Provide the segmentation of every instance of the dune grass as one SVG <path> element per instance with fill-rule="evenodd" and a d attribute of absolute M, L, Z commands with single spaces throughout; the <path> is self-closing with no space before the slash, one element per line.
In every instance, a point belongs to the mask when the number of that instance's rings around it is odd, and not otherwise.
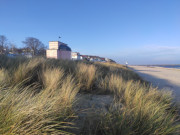
<path fill-rule="evenodd" d="M 76 134 L 78 130 L 84 130 L 77 133 L 86 134 L 101 135 L 153 135 L 161 135 L 178 134 L 180 130 L 180 125 L 178 122 L 179 117 L 177 111 L 178 111 L 172 100 L 171 92 L 158 90 L 142 80 L 137 74 L 122 65 L 109 63 L 94 63 L 79 61 L 68 61 L 51 59 L 39 58 L 28 59 L 24 58 L 9 58 L 4 56 L 0 56 L 0 134 L 29 134 L 33 135 L 38 134 Z M 86 116 L 87 120 L 83 127 L 77 127 L 76 123 L 77 113 L 74 108 L 75 103 L 78 101 L 77 94 L 82 96 L 89 93 L 94 94 L 109 94 L 114 97 L 114 101 L 106 112 L 90 114 Z"/>
<path fill-rule="evenodd" d="M 72 108 L 73 102 L 75 101 L 75 97 L 79 89 L 74 82 L 74 79 L 70 76 L 64 76 L 64 71 L 61 69 L 48 69 L 43 72 L 43 83 L 44 87 L 40 90 L 38 84 L 35 84 L 24 86 L 24 82 L 31 80 L 32 75 L 27 78 L 23 78 L 26 80 L 22 80 L 22 84 L 18 83 L 18 84 L 1 89 L 0 110 L 0 134 L 43 134 L 47 133 L 60 134 L 70 134 L 66 132 L 66 128 L 71 128 L 72 122 L 69 120 L 75 117 Z M 47 76 L 48 73 L 51 76 Z"/>
<path fill-rule="evenodd" d="M 175 107 L 172 103 L 172 99 L 171 92 L 159 91 L 155 88 L 142 84 L 139 82 L 136 83 L 132 81 L 125 82 L 121 77 L 111 75 L 108 81 L 107 77 L 105 83 L 103 84 L 107 84 L 105 88 L 110 90 L 114 93 L 115 101 L 112 105 L 108 113 L 102 116 L 101 125 L 100 132 L 103 134 L 110 134 L 114 135 L 121 134 L 131 134 L 136 135 L 147 134 L 151 134 L 166 135 L 174 133 L 179 133 L 180 124 L 174 124 L 177 119 L 177 115 Z"/>
<path fill-rule="evenodd" d="M 96 67 L 93 65 L 89 65 L 82 63 L 78 63 L 76 69 L 76 77 L 78 81 L 78 83 L 82 86 L 80 87 L 84 90 L 92 90 L 93 85 L 95 82 L 95 80 L 97 73 L 96 74 L 97 70 Z"/>

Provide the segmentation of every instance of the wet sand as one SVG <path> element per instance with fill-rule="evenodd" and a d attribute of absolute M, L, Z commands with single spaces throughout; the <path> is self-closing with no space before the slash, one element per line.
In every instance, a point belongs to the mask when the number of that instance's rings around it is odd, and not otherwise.
<path fill-rule="evenodd" d="M 173 95 L 178 102 L 180 102 L 180 69 L 166 68 L 158 67 L 140 66 L 130 66 L 130 68 L 140 75 L 144 80 L 151 82 L 153 86 L 158 87 L 161 89 L 169 90 L 173 91 Z"/>

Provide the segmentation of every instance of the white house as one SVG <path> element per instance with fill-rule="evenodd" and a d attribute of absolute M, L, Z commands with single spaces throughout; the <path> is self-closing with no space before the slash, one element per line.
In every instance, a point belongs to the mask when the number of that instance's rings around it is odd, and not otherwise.
<path fill-rule="evenodd" d="M 67 44 L 57 41 L 50 41 L 49 44 L 49 49 L 46 50 L 46 54 L 47 58 L 63 59 L 71 60 L 71 49 Z"/>
<path fill-rule="evenodd" d="M 72 58 L 72 60 L 81 60 L 81 58 L 80 53 L 76 52 L 72 52 L 71 54 Z"/>

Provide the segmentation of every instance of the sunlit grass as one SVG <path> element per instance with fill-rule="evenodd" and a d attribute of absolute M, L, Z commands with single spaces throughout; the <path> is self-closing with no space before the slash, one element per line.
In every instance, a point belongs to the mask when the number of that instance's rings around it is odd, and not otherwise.
<path fill-rule="evenodd" d="M 177 120 L 178 115 L 175 111 L 175 106 L 173 105 L 171 92 L 165 91 L 159 91 L 155 88 L 146 85 L 139 82 L 135 82 L 132 80 L 124 81 L 121 76 L 112 74 L 111 76 L 106 76 L 104 80 L 102 78 L 98 86 L 103 90 L 107 90 L 114 94 L 114 102 L 111 107 L 108 113 L 102 114 L 102 118 L 97 125 L 97 130 L 92 133 L 97 134 L 118 135 L 116 134 L 124 135 L 131 134 L 135 135 L 148 134 L 155 134 L 166 135 L 174 133 L 179 133 L 180 125 L 175 123 Z"/>
<path fill-rule="evenodd" d="M 97 68 L 93 65 L 89 65 L 82 63 L 78 63 L 76 69 L 76 77 L 78 81 L 82 88 L 82 89 L 87 90 L 91 90 L 93 86 L 97 73 Z"/>
<path fill-rule="evenodd" d="M 72 107 L 75 101 L 75 97 L 79 90 L 79 88 L 74 81 L 74 79 L 69 75 L 65 76 L 63 69 L 45 69 L 42 73 L 41 78 L 43 82 L 43 88 L 39 91 L 39 83 L 31 85 L 23 85 L 27 80 L 31 80 L 32 75 L 24 77 L 33 68 L 36 74 L 35 68 L 38 62 L 36 61 L 33 66 L 27 64 L 27 68 L 24 68 L 24 66 L 19 66 L 15 72 L 17 76 L 21 77 L 17 82 L 23 81 L 21 83 L 15 83 L 11 86 L 6 87 L 0 90 L 0 121 L 0 134 L 44 134 L 48 133 L 59 134 L 70 134 L 65 130 L 69 128 L 74 124 L 70 121 L 75 117 L 73 112 Z M 24 69 L 25 73 L 27 73 L 23 77 L 22 72 L 19 72 L 20 68 Z M 2 75 L 3 70 L 0 74 Z M 34 60 L 30 62 L 35 62 Z"/>
<path fill-rule="evenodd" d="M 180 125 L 178 121 L 177 107 L 173 103 L 171 92 L 159 90 L 151 86 L 142 80 L 139 76 L 129 69 L 122 65 L 111 63 L 93 63 L 77 61 L 67 61 L 51 59 L 39 58 L 28 59 L 22 58 L 8 58 L 0 55 L 0 134 L 30 134 L 34 135 L 39 134 L 76 134 L 78 130 L 83 130 L 78 132 L 82 134 L 103 135 L 143 135 L 162 135 L 177 134 L 180 130 Z M 84 127 L 77 127 L 76 119 L 78 118 L 74 104 L 78 101 L 77 94 L 82 96 L 86 93 L 97 94 L 108 94 L 112 95 L 114 102 L 107 108 L 108 112 L 97 113 L 86 115 L 86 123 L 84 123 Z"/>

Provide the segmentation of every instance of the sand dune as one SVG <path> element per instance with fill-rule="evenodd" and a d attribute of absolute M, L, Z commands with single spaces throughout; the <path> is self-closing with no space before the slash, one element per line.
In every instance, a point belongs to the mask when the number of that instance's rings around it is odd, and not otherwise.
<path fill-rule="evenodd" d="M 152 83 L 153 86 L 156 86 L 160 88 L 161 89 L 169 90 L 173 91 L 173 94 L 176 100 L 180 102 L 180 70 L 178 69 L 167 68 L 157 67 L 139 66 L 130 66 L 130 68 L 131 68 L 137 73 L 144 79 Z"/>

